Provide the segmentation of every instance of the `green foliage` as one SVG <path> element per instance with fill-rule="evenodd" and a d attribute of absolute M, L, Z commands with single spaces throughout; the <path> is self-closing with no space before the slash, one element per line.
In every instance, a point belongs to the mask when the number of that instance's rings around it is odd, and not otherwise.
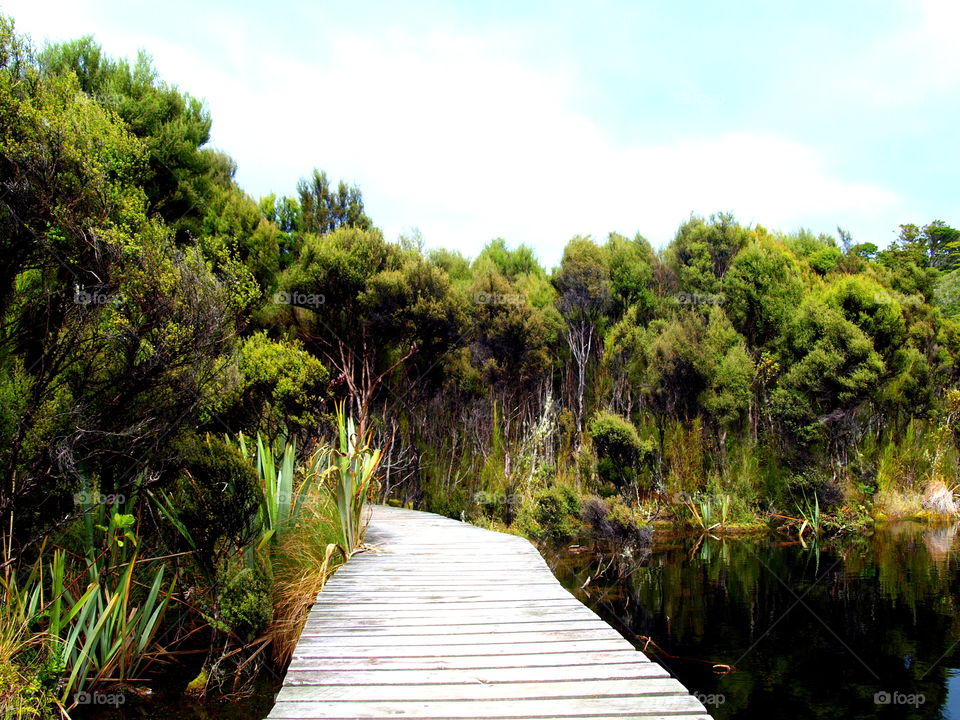
<path fill-rule="evenodd" d="M 322 473 L 323 480 L 336 508 L 340 524 L 338 546 L 344 557 L 348 558 L 361 545 L 363 529 L 363 512 L 378 467 L 382 458 L 382 450 L 371 448 L 369 436 L 359 434 L 354 421 L 346 416 L 343 407 L 339 406 L 336 413 L 337 427 L 337 443 L 325 454 L 326 466 Z"/>
<path fill-rule="evenodd" d="M 588 430 L 598 457 L 598 471 L 602 479 L 612 482 L 619 486 L 623 486 L 635 481 L 639 467 L 652 453 L 652 448 L 641 440 L 636 429 L 627 418 L 608 412 L 599 412 L 589 421 Z"/>
<path fill-rule="evenodd" d="M 934 289 L 933 298 L 934 304 L 941 309 L 945 316 L 952 318 L 956 318 L 960 313 L 960 270 L 953 270 L 939 278 Z"/>
<path fill-rule="evenodd" d="M 595 497 L 589 497 L 584 501 L 582 511 L 584 522 L 601 538 L 637 547 L 648 547 L 652 539 L 652 532 L 647 521 L 638 508 L 628 505 L 619 495 L 606 500 Z"/>
<path fill-rule="evenodd" d="M 470 348 L 472 362 L 480 371 L 488 384 L 523 388 L 543 377 L 551 365 L 551 338 L 553 334 L 550 319 L 540 311 L 530 305 L 525 295 L 504 276 L 495 271 L 490 271 L 478 277 L 469 289 L 469 294 L 475 304 L 471 313 L 473 321 L 473 341 Z"/>
<path fill-rule="evenodd" d="M 273 619 L 272 579 L 261 564 L 254 567 L 228 567 L 219 581 L 218 612 L 216 617 L 211 619 L 212 624 L 222 631 L 235 635 L 243 642 L 250 642 L 262 633 Z"/>
<path fill-rule="evenodd" d="M 498 238 L 488 243 L 474 261 L 473 268 L 474 274 L 481 270 L 487 270 L 489 264 L 493 264 L 497 271 L 512 281 L 516 281 L 520 276 L 529 275 L 545 276 L 545 272 L 537 260 L 532 249 L 528 246 L 522 245 L 513 250 L 507 248 L 506 243 L 502 238 Z"/>
<path fill-rule="evenodd" d="M 611 313 L 613 317 L 620 317 L 628 308 L 635 307 L 642 317 L 648 317 L 653 313 L 658 301 L 653 290 L 653 269 L 656 262 L 656 256 L 648 241 L 638 234 L 635 238 L 630 239 L 612 232 L 603 248 L 607 257 L 606 261 L 609 268 L 611 303 Z"/>
<path fill-rule="evenodd" d="M 535 539 L 558 539 L 570 537 L 579 530 L 580 501 L 575 492 L 565 485 L 557 484 L 550 487 L 540 489 L 533 494 L 532 498 L 519 509 L 516 527 L 522 534 Z"/>
<path fill-rule="evenodd" d="M 260 543 L 270 540 L 276 541 L 295 528 L 304 505 L 318 480 L 319 471 L 318 467 L 325 450 L 318 450 L 311 457 L 297 482 L 296 443 L 281 436 L 271 443 L 257 433 L 255 446 L 251 446 L 242 434 L 238 438 L 238 447 L 245 460 L 255 467 L 260 491 L 260 501 L 255 525 L 264 538 Z"/>
<path fill-rule="evenodd" d="M 856 325 L 845 318 L 841 310 L 816 298 L 810 298 L 801 305 L 787 333 L 785 358 L 789 359 L 789 369 L 784 373 L 772 395 L 772 408 L 792 438 L 805 446 L 824 439 L 829 426 L 842 427 L 862 405 L 873 397 L 885 367 L 869 336 Z"/>
<path fill-rule="evenodd" d="M 960 263 L 960 231 L 947 225 L 942 220 L 936 220 L 922 227 L 912 224 L 901 225 L 898 240 L 890 250 L 894 253 L 903 253 L 918 265 L 927 266 L 948 272 L 956 269 Z"/>
<path fill-rule="evenodd" d="M 797 262 L 784 248 L 769 240 L 748 245 L 733 259 L 723 281 L 723 289 L 726 302 L 724 308 L 733 325 L 742 333 L 753 346 L 768 346 L 784 332 L 788 320 L 794 313 L 803 293 L 803 287 Z"/>
<path fill-rule="evenodd" d="M 732 215 L 721 213 L 712 216 L 707 220 L 698 216 L 693 216 L 680 226 L 674 239 L 667 250 L 668 257 L 677 274 L 679 289 L 685 293 L 716 294 L 722 291 L 722 280 L 735 256 L 749 241 L 750 233 L 735 222 Z"/>
<path fill-rule="evenodd" d="M 341 181 L 336 190 L 331 189 L 326 173 L 315 169 L 309 179 L 302 179 L 297 186 L 300 203 L 300 230 L 322 236 L 341 227 L 351 227 L 361 229 L 369 229 L 372 225 L 371 219 L 365 215 L 361 191 L 355 186 L 351 187 Z"/>
<path fill-rule="evenodd" d="M 109 59 L 89 36 L 79 40 L 50 46 L 40 55 L 39 62 L 44 74 L 55 82 L 60 78 L 75 78 L 81 90 L 105 110 L 117 115 L 127 130 L 142 141 L 146 152 L 146 164 L 142 184 L 150 204 L 150 214 L 158 213 L 164 220 L 178 228 L 180 240 L 185 240 L 189 231 L 197 235 L 213 174 L 222 160 L 217 154 L 203 147 L 209 139 L 211 119 L 202 102 L 159 80 L 148 55 L 141 53 L 132 67 L 127 61 Z"/>
<path fill-rule="evenodd" d="M 706 381 L 706 387 L 699 399 L 703 408 L 722 430 L 741 427 L 750 405 L 756 372 L 754 364 L 743 338 L 734 330 L 726 315 L 719 307 L 715 307 L 710 314 L 703 343 L 705 351 L 700 361 L 701 372 Z"/>
<path fill-rule="evenodd" d="M 257 532 L 252 521 L 261 505 L 262 493 L 256 470 L 241 452 L 219 437 L 190 434 L 178 440 L 176 450 L 181 462 L 181 469 L 166 502 L 197 562 L 208 576 L 214 576 L 222 560 L 250 542 Z"/>
<path fill-rule="evenodd" d="M 576 321 L 587 320 L 596 324 L 607 307 L 610 296 L 610 277 L 603 250 L 588 238 L 576 237 L 565 246 L 560 268 L 554 278 L 554 284 L 559 295 L 559 309 L 568 321 Z"/>
<path fill-rule="evenodd" d="M 236 367 L 239 377 L 228 395 L 221 395 L 209 411 L 229 426 L 264 432 L 268 436 L 278 436 L 286 429 L 312 431 L 319 425 L 321 404 L 327 394 L 330 372 L 316 357 L 305 350 L 299 341 L 280 342 L 269 339 L 265 332 L 258 332 L 245 339 L 237 350 Z"/>

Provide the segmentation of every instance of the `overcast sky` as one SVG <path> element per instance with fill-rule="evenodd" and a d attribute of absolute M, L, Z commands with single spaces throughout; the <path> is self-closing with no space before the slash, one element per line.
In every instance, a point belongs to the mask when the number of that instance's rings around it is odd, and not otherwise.
<path fill-rule="evenodd" d="M 740 221 L 789 231 L 802 227 L 833 234 L 840 224 L 859 242 L 889 243 L 901 223 L 941 219 L 959 225 L 960 111 L 960 3 L 944 0 L 694 2 L 687 0 L 636 2 L 285 2 L 180 2 L 0 0 L 0 6 L 37 45 L 92 33 L 110 54 L 133 57 L 141 47 L 151 53 L 163 79 L 206 101 L 213 116 L 212 143 L 238 161 L 238 183 L 253 196 L 294 193 L 296 182 L 315 166 L 361 187 L 368 212 L 391 240 L 418 227 L 428 247 L 447 246 L 473 255 L 494 236 L 533 246 L 547 266 L 557 262 L 566 240 L 575 235 L 639 232 L 661 247 L 692 212 L 732 211 Z"/>

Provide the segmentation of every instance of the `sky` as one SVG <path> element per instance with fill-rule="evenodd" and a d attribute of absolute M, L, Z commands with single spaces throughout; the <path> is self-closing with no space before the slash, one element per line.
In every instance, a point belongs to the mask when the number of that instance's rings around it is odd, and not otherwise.
<path fill-rule="evenodd" d="M 238 183 L 253 196 L 294 194 L 297 181 L 316 167 L 361 188 L 368 214 L 389 239 L 419 233 L 427 247 L 448 247 L 473 257 L 493 237 L 531 246 L 548 267 L 559 262 L 564 244 L 574 235 L 641 234 L 661 248 L 692 213 L 732 212 L 740 222 L 789 232 L 803 228 L 835 235 L 839 225 L 857 241 L 887 245 L 903 223 L 923 224 L 937 218 L 959 226 L 960 112 L 960 4 L 952 0 L 779 0 L 579 2 L 355 1 L 187 2 L 0 0 L 0 11 L 13 16 L 19 31 L 30 35 L 36 46 L 92 34 L 110 55 L 134 58 L 140 48 L 151 54 L 162 79 L 207 102 L 213 118 L 211 144 L 235 158 Z"/>

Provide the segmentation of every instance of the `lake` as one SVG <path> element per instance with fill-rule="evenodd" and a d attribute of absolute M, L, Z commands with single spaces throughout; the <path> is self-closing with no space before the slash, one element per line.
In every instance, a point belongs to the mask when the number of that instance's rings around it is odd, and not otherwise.
<path fill-rule="evenodd" d="M 626 551 L 600 547 L 543 549 L 546 558 L 563 585 L 683 682 L 718 719 L 821 718 L 960 718 L 960 584 L 957 525 L 935 526 L 899 522 L 865 536 L 801 543 L 787 537 L 721 538 L 704 535 L 655 542 L 650 550 Z"/>

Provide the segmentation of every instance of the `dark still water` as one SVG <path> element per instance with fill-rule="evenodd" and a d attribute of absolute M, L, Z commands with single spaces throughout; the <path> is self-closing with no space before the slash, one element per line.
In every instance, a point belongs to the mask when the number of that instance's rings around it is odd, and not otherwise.
<path fill-rule="evenodd" d="M 874 535 L 804 545 L 772 537 L 760 539 L 693 537 L 655 544 L 649 552 L 626 554 L 598 549 L 544 551 L 561 583 L 625 635 L 650 637 L 662 651 L 647 646 L 647 652 L 703 700 L 713 716 L 720 719 L 821 718 L 960 718 L 960 539 L 957 525 L 934 527 L 907 522 L 879 530 Z M 718 663 L 733 668 L 719 673 Z M 646 640 L 631 638 L 642 649 Z"/>

